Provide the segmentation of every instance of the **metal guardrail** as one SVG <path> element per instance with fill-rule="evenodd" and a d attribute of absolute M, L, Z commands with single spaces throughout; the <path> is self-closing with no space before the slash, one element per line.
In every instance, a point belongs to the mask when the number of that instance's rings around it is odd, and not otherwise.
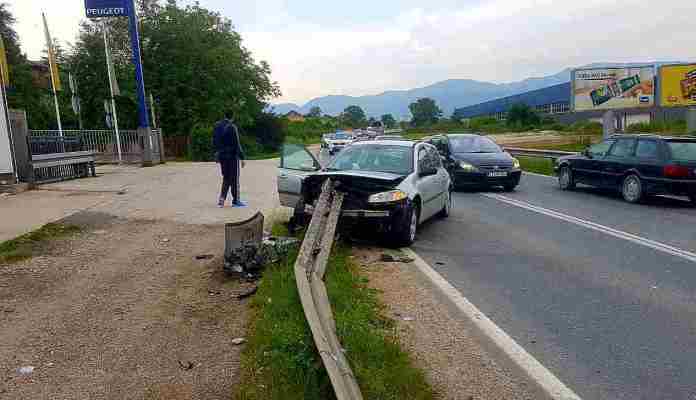
<path fill-rule="evenodd" d="M 95 166 L 96 154 L 93 150 L 61 153 L 33 155 L 31 160 L 32 172 L 31 183 L 47 183 L 90 176 L 96 176 Z"/>
<path fill-rule="evenodd" d="M 514 156 L 521 156 L 542 158 L 555 159 L 566 156 L 579 154 L 580 153 L 551 150 L 543 150 L 523 148 L 505 147 L 504 146 L 504 150 Z"/>
<path fill-rule="evenodd" d="M 305 315 L 311 329 L 314 340 L 333 387 L 337 400 L 362 400 L 362 395 L 358 385 L 337 336 L 335 323 L 324 280 L 328 260 L 334 241 L 335 233 L 343 203 L 344 195 L 334 190 L 334 183 L 329 178 L 325 183 L 303 242 L 294 268 L 297 285 Z"/>

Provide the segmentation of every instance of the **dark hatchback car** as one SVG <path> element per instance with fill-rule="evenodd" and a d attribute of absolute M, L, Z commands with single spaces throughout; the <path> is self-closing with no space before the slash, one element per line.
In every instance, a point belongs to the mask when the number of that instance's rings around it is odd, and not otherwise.
<path fill-rule="evenodd" d="M 577 183 L 619 190 L 627 202 L 636 203 L 651 195 L 666 195 L 688 196 L 692 203 L 696 203 L 696 137 L 671 137 L 648 135 L 618 135 L 609 138 L 598 144 L 591 146 L 581 154 L 559 158 L 556 163 L 555 168 L 561 189 L 568 190 L 575 188 Z"/>
<path fill-rule="evenodd" d="M 449 134 L 428 137 L 422 140 L 435 146 L 443 157 L 443 161 L 450 174 L 455 188 L 485 188 L 497 186 L 501 186 L 507 191 L 513 191 L 519 184 L 521 177 L 521 172 L 519 161 L 506 152 L 492 140 L 484 136 L 473 134 Z"/>

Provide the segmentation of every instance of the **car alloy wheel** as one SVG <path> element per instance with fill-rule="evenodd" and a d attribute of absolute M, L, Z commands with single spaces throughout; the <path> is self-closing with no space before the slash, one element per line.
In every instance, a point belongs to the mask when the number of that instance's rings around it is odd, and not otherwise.
<path fill-rule="evenodd" d="M 622 194 L 625 200 L 630 203 L 636 203 L 640 201 L 643 195 L 642 190 L 642 185 L 639 177 L 635 175 L 630 175 L 624 179 L 622 190 Z"/>
<path fill-rule="evenodd" d="M 445 206 L 445 217 L 449 216 L 452 208 L 453 198 L 452 200 L 452 195 L 450 191 L 448 191 L 447 194 L 447 198 Z"/>
<path fill-rule="evenodd" d="M 567 167 L 562 167 L 559 176 L 558 181 L 559 179 L 559 185 L 562 190 L 567 190 L 572 189 L 573 185 L 572 179 L 572 172 L 569 167 L 565 166 Z"/>

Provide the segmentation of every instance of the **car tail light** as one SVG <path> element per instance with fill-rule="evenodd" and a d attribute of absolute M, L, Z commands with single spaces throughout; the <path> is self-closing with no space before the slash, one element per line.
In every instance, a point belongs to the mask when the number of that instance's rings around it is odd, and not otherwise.
<path fill-rule="evenodd" d="M 664 167 L 664 176 L 668 177 L 679 178 L 688 177 L 690 172 L 689 168 L 681 166 L 673 165 L 668 165 Z"/>

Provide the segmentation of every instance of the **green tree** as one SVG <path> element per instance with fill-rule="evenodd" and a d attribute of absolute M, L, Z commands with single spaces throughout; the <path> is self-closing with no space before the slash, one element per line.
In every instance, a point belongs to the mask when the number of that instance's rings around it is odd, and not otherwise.
<path fill-rule="evenodd" d="M 322 111 L 320 107 L 318 106 L 313 106 L 307 115 L 307 117 L 316 118 L 321 117 L 322 113 Z"/>
<path fill-rule="evenodd" d="M 392 114 L 386 114 L 381 116 L 381 121 L 384 127 L 388 129 L 392 129 L 396 126 L 397 122 L 393 116 Z"/>
<path fill-rule="evenodd" d="M 142 52 L 146 87 L 158 99 L 159 119 L 165 134 L 189 134 L 195 126 L 210 126 L 229 110 L 242 128 L 251 128 L 262 115 L 268 100 L 281 94 L 277 85 L 270 80 L 270 66 L 262 61 L 257 63 L 242 43 L 241 36 L 233 30 L 231 21 L 216 12 L 205 9 L 198 4 L 179 6 L 176 0 L 168 0 L 164 3 L 148 2 L 147 6 L 139 1 L 140 12 Z M 81 24 L 80 35 L 72 53 L 71 64 L 82 93 L 90 93 L 89 99 L 83 95 L 83 107 L 87 126 L 103 126 L 103 100 L 109 97 L 101 23 L 88 22 Z M 106 20 L 111 36 L 111 47 L 122 96 L 117 99 L 120 124 L 132 129 L 137 123 L 137 108 L 133 67 L 130 58 L 131 53 L 127 20 L 119 18 Z"/>
<path fill-rule="evenodd" d="M 508 126 L 523 128 L 532 127 L 540 124 L 541 120 L 538 114 L 529 106 L 523 103 L 518 103 L 511 106 L 507 113 L 507 122 Z"/>
<path fill-rule="evenodd" d="M 434 100 L 430 98 L 422 98 L 409 105 L 409 109 L 412 115 L 412 124 L 416 126 L 422 126 L 428 124 L 436 123 L 442 115 L 442 110 L 439 108 Z"/>
<path fill-rule="evenodd" d="M 362 108 L 356 105 L 352 105 L 347 107 L 341 115 L 341 122 L 351 128 L 358 128 L 365 127 L 367 123 L 366 115 Z"/>
<path fill-rule="evenodd" d="M 373 117 L 370 117 L 367 122 L 368 126 L 372 126 L 373 128 L 378 123 L 377 119 Z"/>

